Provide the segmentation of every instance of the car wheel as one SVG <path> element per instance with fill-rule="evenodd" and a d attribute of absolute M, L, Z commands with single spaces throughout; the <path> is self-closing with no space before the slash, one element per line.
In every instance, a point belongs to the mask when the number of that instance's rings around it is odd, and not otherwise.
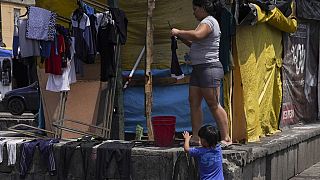
<path fill-rule="evenodd" d="M 40 111 L 38 110 L 32 110 L 31 113 L 35 115 Z"/>
<path fill-rule="evenodd" d="M 25 106 L 23 100 L 19 98 L 14 98 L 10 100 L 8 104 L 8 109 L 11 114 L 15 115 L 19 115 L 23 114 L 23 113 L 25 110 Z"/>

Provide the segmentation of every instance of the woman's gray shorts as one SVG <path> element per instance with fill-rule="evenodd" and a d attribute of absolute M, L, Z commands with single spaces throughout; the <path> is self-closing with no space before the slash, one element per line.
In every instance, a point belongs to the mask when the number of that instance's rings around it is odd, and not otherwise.
<path fill-rule="evenodd" d="M 191 75 L 190 82 L 190 86 L 194 86 L 204 88 L 212 88 L 220 87 L 220 82 L 224 76 L 224 73 L 223 68 L 220 62 L 216 62 L 212 63 L 202 64 L 192 66 L 193 69 Z"/>

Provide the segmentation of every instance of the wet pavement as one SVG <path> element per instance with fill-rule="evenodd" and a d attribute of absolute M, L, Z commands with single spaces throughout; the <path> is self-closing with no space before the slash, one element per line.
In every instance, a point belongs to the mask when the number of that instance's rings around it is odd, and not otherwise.
<path fill-rule="evenodd" d="M 291 180 L 320 180 L 320 162 L 318 162 L 318 163 L 307 169 L 301 173 L 290 179 Z"/>

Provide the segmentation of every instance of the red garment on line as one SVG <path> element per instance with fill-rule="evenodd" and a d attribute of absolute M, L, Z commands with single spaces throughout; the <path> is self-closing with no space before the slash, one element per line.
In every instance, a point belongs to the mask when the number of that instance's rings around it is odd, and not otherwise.
<path fill-rule="evenodd" d="M 65 52 L 65 44 L 63 35 L 59 34 L 58 36 L 57 34 L 57 40 L 58 46 L 57 44 L 58 55 L 56 54 L 55 49 L 55 41 L 52 42 L 54 43 L 51 43 L 51 51 L 50 56 L 45 62 L 45 73 L 50 73 L 56 75 L 62 75 L 62 59 Z"/>

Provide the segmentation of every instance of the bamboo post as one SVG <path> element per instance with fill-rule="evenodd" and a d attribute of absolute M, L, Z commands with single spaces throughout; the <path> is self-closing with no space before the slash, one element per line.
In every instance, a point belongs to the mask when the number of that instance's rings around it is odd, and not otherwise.
<path fill-rule="evenodd" d="M 151 122 L 152 106 L 152 80 L 151 65 L 153 61 L 153 26 L 152 22 L 153 10 L 155 7 L 155 0 L 147 0 L 148 4 L 147 20 L 146 29 L 147 33 L 146 36 L 146 51 L 145 72 L 145 113 L 147 124 L 148 134 L 148 138 L 149 140 L 153 140 L 153 131 Z"/>

